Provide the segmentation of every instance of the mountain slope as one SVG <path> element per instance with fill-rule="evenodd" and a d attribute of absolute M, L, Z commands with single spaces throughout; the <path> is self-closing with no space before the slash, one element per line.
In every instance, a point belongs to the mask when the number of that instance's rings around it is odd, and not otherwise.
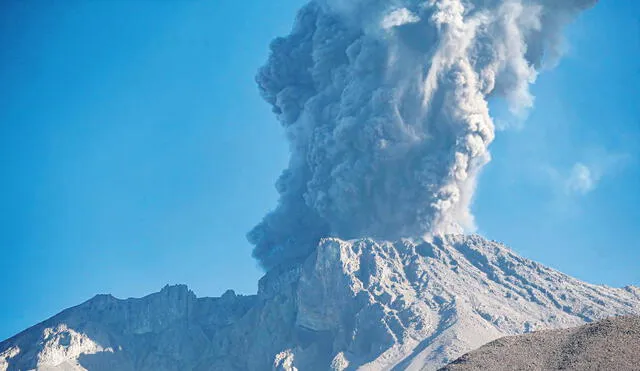
<path fill-rule="evenodd" d="M 629 370 L 639 369 L 640 361 L 640 316 L 613 318 L 571 329 L 541 331 L 536 333 L 502 338 L 486 345 L 477 350 L 465 355 L 442 369 L 443 371 L 472 370 Z"/>
<path fill-rule="evenodd" d="M 467 352 L 499 337 L 545 329 L 565 328 L 616 315 L 640 314 L 640 290 L 632 287 L 618 289 L 588 284 L 518 256 L 503 245 L 475 236 L 444 236 L 430 242 L 405 240 L 393 243 L 367 239 L 348 241 L 325 238 L 304 262 L 272 270 L 261 279 L 257 296 L 239 296 L 229 291 L 220 298 L 197 298 L 184 286 L 167 287 L 160 292 L 141 299 L 118 300 L 109 296 L 98 296 L 79 306 L 70 309 L 0 344 L 0 370 L 38 369 L 43 370 L 200 370 L 336 369 L 436 369 Z"/>

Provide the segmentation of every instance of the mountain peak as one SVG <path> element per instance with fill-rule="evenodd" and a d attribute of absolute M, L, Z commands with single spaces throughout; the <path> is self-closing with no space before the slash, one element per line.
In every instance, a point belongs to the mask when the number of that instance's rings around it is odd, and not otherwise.
<path fill-rule="evenodd" d="M 187 293 L 191 292 L 187 285 L 183 284 L 179 284 L 171 285 L 167 284 L 162 288 L 160 292 L 163 293 L 167 294 L 174 293 Z"/>

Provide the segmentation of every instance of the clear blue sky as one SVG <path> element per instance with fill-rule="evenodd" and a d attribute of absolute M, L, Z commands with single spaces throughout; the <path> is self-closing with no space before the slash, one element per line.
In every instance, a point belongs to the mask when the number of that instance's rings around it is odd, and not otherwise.
<path fill-rule="evenodd" d="M 276 202 L 274 182 L 287 160 L 287 148 L 280 128 L 258 94 L 253 79 L 273 37 L 287 33 L 301 0 L 253 1 L 173 1 L 4 2 L 0 7 L 0 252 L 0 339 L 7 337 L 97 293 L 111 293 L 118 297 L 140 296 L 156 291 L 167 283 L 187 283 L 199 296 L 218 295 L 228 288 L 253 294 L 260 273 L 244 235 Z M 617 286 L 640 283 L 640 140 L 639 3 L 634 0 L 605 1 L 584 15 L 567 31 L 567 54 L 556 70 L 545 72 L 533 89 L 538 101 L 527 119 L 499 133 L 493 148 L 494 159 L 482 176 L 474 209 L 481 234 L 507 243 L 520 253 L 585 280 Z M 492 108 L 501 116 L 498 102 Z"/>

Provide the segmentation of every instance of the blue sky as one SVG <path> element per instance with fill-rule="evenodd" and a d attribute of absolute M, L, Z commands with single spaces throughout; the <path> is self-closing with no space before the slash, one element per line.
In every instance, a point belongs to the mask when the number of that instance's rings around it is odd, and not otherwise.
<path fill-rule="evenodd" d="M 4 3 L 0 12 L 0 174 L 0 286 L 0 339 L 100 293 L 111 293 L 118 297 L 141 296 L 160 289 L 165 283 L 186 283 L 200 296 L 221 294 L 228 288 L 252 294 L 261 275 L 244 235 L 277 202 L 273 184 L 287 160 L 287 145 L 269 107 L 261 101 L 252 78 L 265 59 L 270 39 L 287 32 L 301 0 L 271 2 L 252 0 L 244 2 L 187 1 L 181 2 L 74 2 Z M 640 43 L 637 16 L 640 7 L 634 0 L 604 1 L 567 29 L 567 53 L 558 68 L 544 72 L 532 90 L 538 99 L 527 119 L 517 122 L 503 115 L 499 101 L 491 105 L 504 126 L 492 148 L 494 160 L 481 176 L 474 208 L 480 233 L 506 243 L 522 254 L 585 280 L 616 286 L 640 283 L 640 186 L 640 108 L 638 104 Z"/>

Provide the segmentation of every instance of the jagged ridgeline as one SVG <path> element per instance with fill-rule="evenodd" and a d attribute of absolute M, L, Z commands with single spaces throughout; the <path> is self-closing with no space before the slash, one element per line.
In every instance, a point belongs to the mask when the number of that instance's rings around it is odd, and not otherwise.
<path fill-rule="evenodd" d="M 488 147 L 494 138 L 494 125 L 488 111 L 488 99 L 503 97 L 515 113 L 528 109 L 534 102 L 528 88 L 545 62 L 558 58 L 562 28 L 582 10 L 594 4 L 595 0 L 316 0 L 301 8 L 290 35 L 272 41 L 270 58 L 256 78 L 263 97 L 271 105 L 286 132 L 291 151 L 290 164 L 276 183 L 280 198 L 277 208 L 249 233 L 249 239 L 255 246 L 254 255 L 266 269 L 308 255 L 321 237 L 334 236 L 347 239 L 365 237 L 389 239 L 474 230 L 474 221 L 469 209 L 479 171 L 490 159 Z"/>

